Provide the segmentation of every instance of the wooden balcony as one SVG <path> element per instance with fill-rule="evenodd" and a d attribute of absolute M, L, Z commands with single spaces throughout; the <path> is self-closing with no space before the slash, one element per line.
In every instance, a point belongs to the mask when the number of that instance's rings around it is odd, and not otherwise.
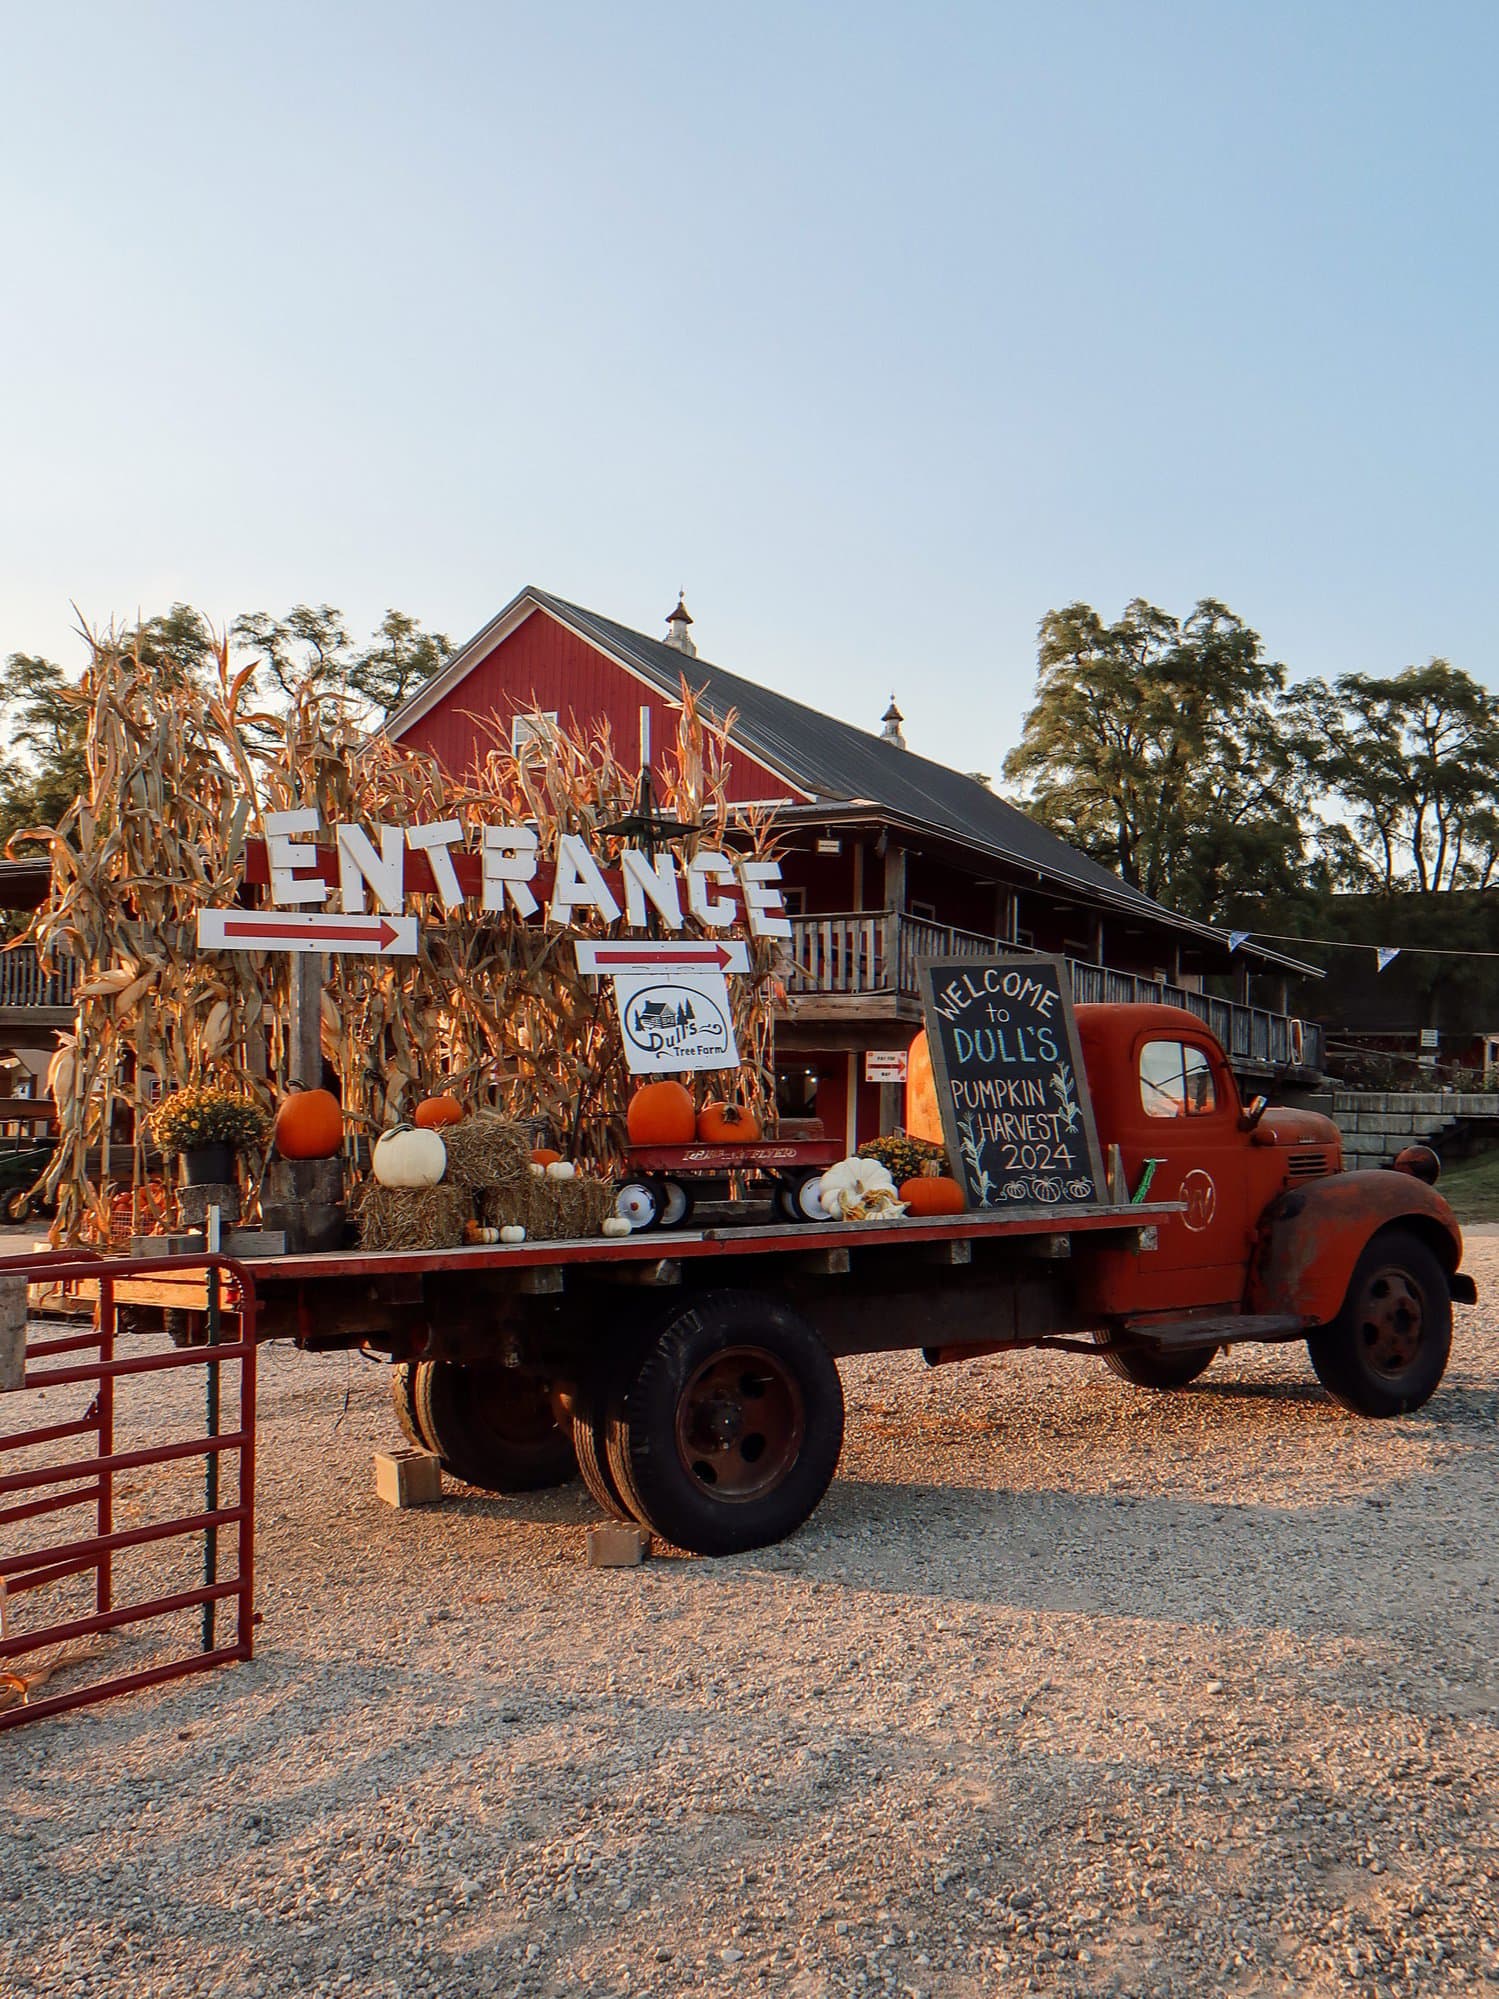
<path fill-rule="evenodd" d="M 988 957 L 1016 949 L 1001 939 L 901 914 L 862 912 L 800 916 L 792 919 L 795 969 L 786 982 L 797 1020 L 920 1022 L 917 961 L 927 957 Z M 1295 1028 L 1288 1016 L 1213 997 L 1173 984 L 1066 958 L 1075 1001 L 1079 1003 L 1154 1002 L 1182 1007 L 1206 1022 L 1239 1069 L 1267 1075 L 1279 1071 L 1309 1078 L 1321 1072 L 1324 1052 L 1322 1028 L 1312 1021 L 1302 1024 L 1300 1060 L 1293 1059 Z"/>
<path fill-rule="evenodd" d="M 43 972 L 33 946 L 0 950 L 0 1037 L 13 1044 L 44 1046 L 50 1042 L 53 1029 L 72 1027 L 74 1019 L 73 995 L 78 969 L 71 960 L 60 960 L 57 972 Z"/>

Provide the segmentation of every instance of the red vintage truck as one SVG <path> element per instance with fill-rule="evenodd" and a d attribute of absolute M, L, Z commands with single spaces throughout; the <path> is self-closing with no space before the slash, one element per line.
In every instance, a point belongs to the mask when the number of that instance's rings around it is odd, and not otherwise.
<path fill-rule="evenodd" d="M 1379 1418 L 1420 1408 L 1440 1383 L 1450 1347 L 1453 1301 L 1474 1302 L 1455 1215 L 1410 1158 L 1407 1170 L 1343 1172 L 1338 1129 L 1322 1115 L 1243 1101 L 1222 1047 L 1194 1014 L 1161 1005 L 1081 1006 L 1076 1013 L 1098 1137 L 1115 1164 L 1117 1199 L 1091 1206 L 987 1210 L 921 1220 L 686 1229 L 604 1240 L 373 1255 L 347 1251 L 251 1261 L 258 1333 L 318 1350 L 353 1346 L 392 1361 L 394 1405 L 403 1428 L 459 1478 L 496 1491 L 533 1488 L 581 1474 L 597 1503 L 689 1550 L 716 1555 L 768 1544 L 792 1532 L 816 1508 L 836 1470 L 845 1423 L 837 1359 L 864 1353 L 917 1349 L 933 1365 L 1027 1347 L 1090 1355 L 1145 1389 L 1183 1388 L 1232 1343 L 1305 1341 L 1318 1379 L 1349 1410 Z M 139 1302 L 194 1307 L 196 1298 L 158 1283 L 140 1286 Z"/>

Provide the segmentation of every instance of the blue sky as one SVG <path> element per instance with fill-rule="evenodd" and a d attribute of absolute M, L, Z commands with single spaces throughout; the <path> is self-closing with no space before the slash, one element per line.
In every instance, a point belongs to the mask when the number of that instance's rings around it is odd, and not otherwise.
<path fill-rule="evenodd" d="M 1491 5 L 1266 4 L 692 5 L 173 5 L 0 2 L 0 644 L 77 662 L 69 600 L 95 621 L 188 598 L 212 616 L 331 600 L 363 628 L 392 603 L 463 639 L 528 580 L 655 632 L 683 582 L 706 656 L 873 727 L 893 686 L 916 749 L 995 771 L 1032 693 L 1036 621 L 1079 596 L 1112 613 L 1135 593 L 1182 612 L 1202 593 L 1225 598 L 1298 673 L 1385 670 L 1440 652 L 1494 683 L 1487 597 L 1496 530 L 1496 9 Z"/>

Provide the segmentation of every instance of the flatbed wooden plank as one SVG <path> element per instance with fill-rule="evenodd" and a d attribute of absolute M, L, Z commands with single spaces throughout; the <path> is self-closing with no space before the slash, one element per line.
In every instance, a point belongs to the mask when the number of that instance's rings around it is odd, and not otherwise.
<path fill-rule="evenodd" d="M 836 1222 L 727 1228 L 698 1231 L 644 1231 L 627 1238 L 602 1238 L 430 1251 L 344 1251 L 245 1259 L 259 1292 L 292 1284 L 411 1273 L 518 1272 L 531 1267 L 714 1258 L 722 1259 L 805 1252 L 831 1245 L 862 1249 L 915 1246 L 936 1241 L 1008 1240 L 1133 1229 L 1181 1210 L 1178 1203 L 1032 1209 L 995 1215 L 976 1214 L 904 1219 L 884 1224 Z"/>

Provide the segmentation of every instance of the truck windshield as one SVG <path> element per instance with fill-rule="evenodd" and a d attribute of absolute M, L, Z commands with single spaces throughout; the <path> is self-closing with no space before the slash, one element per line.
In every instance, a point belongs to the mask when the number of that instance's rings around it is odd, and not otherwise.
<path fill-rule="evenodd" d="M 1147 1042 L 1140 1053 L 1141 1102 L 1147 1116 L 1169 1118 L 1211 1113 L 1216 1107 L 1216 1096 L 1209 1058 L 1201 1048 L 1174 1040 Z"/>

